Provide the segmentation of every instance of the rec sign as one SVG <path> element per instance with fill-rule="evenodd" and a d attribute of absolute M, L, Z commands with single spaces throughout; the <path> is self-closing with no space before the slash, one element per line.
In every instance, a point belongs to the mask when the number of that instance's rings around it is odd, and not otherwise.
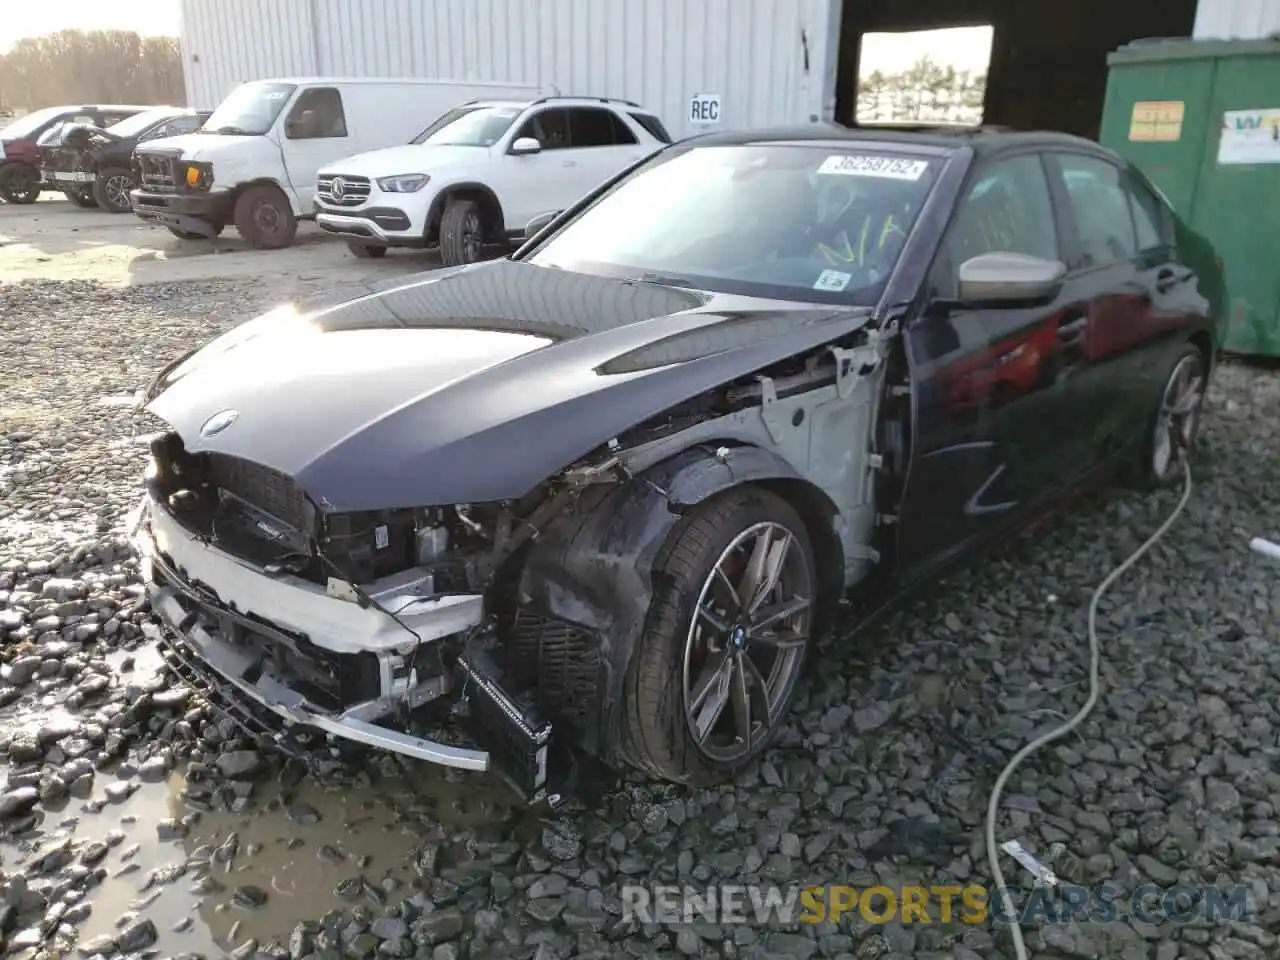
<path fill-rule="evenodd" d="M 690 111 L 689 122 L 693 124 L 719 124 L 721 117 L 721 97 L 716 94 L 696 94 L 692 97 Z"/>

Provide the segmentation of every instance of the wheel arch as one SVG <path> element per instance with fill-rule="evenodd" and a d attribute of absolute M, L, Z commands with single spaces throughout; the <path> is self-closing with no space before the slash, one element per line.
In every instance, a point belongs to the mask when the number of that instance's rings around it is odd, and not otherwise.
<path fill-rule="evenodd" d="M 1201 353 L 1205 364 L 1206 374 L 1214 367 L 1216 360 L 1216 346 L 1214 338 L 1210 331 L 1205 329 L 1201 329 L 1194 332 L 1188 339 L 1190 344 L 1196 347 Z"/>
<path fill-rule="evenodd" d="M 804 523 L 812 545 L 819 586 L 814 625 L 815 636 L 830 628 L 843 589 L 844 555 L 833 521 L 838 511 L 828 496 L 777 455 L 761 447 L 740 444 L 726 447 L 702 446 L 682 451 L 597 496 L 593 502 L 551 524 L 534 543 L 525 562 L 520 581 L 520 613 L 580 630 L 599 668 L 598 701 L 593 710 L 598 722 L 582 725 L 571 737 L 580 747 L 614 761 L 606 750 L 619 747 L 620 710 L 626 674 L 646 622 L 654 592 L 661 587 L 659 570 L 688 512 L 720 495 L 752 485 L 770 491 L 792 506 Z"/>
<path fill-rule="evenodd" d="M 426 231 L 428 243 L 438 242 L 440 222 L 447 203 L 454 198 L 473 200 L 479 205 L 482 225 L 487 239 L 492 240 L 502 239 L 505 228 L 505 219 L 501 203 L 492 188 L 478 181 L 463 181 L 443 187 L 433 200 L 428 212 Z"/>

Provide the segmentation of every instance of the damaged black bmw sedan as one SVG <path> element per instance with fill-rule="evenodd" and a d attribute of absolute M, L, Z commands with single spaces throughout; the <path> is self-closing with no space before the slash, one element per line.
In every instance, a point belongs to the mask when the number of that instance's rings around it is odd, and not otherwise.
<path fill-rule="evenodd" d="M 168 425 L 155 441 L 136 533 L 160 634 L 185 664 L 293 725 L 458 768 L 501 771 L 531 799 L 546 793 L 548 744 L 555 740 L 610 764 L 674 782 L 706 782 L 754 759 L 783 724 L 813 639 L 833 627 L 838 601 L 851 591 L 860 618 L 933 577 L 948 563 L 1042 515 L 1066 493 L 1119 471 L 1149 487 L 1180 480 L 1220 338 L 1221 278 L 1215 257 L 1140 173 L 1098 145 L 1058 134 L 813 129 L 700 136 L 662 150 L 553 217 L 509 258 L 418 276 L 401 286 L 309 314 L 282 309 L 240 326 L 168 367 L 152 385 L 147 408 Z M 413 718 L 465 703 L 466 738 L 438 735 Z"/>

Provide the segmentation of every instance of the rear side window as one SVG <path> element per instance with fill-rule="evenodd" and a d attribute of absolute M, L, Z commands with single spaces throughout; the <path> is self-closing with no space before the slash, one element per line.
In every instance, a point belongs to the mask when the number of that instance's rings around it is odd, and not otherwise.
<path fill-rule="evenodd" d="M 1070 205 L 1077 225 L 1081 252 L 1079 267 L 1098 267 L 1133 258 L 1138 252 L 1138 241 L 1130 206 L 1130 196 L 1123 181 L 1120 168 L 1111 163 L 1094 157 L 1072 154 L 1057 154 L 1058 159 Z"/>
<path fill-rule="evenodd" d="M 1174 231 L 1171 213 L 1160 199 L 1144 184 L 1137 177 L 1128 177 L 1129 197 L 1135 228 L 1137 246 L 1140 253 L 1144 253 L 1174 245 Z"/>
<path fill-rule="evenodd" d="M 636 143 L 636 138 L 616 114 L 609 110 L 598 108 L 576 107 L 567 110 L 570 120 L 570 145 L 574 148 L 604 147 Z"/>
<path fill-rule="evenodd" d="M 664 125 L 656 116 L 645 113 L 633 112 L 629 114 L 632 120 L 644 129 L 659 142 L 670 144 L 672 140 Z"/>
<path fill-rule="evenodd" d="M 336 88 L 312 88 L 303 91 L 298 97 L 290 112 L 285 124 L 286 138 L 291 139 L 309 139 L 342 138 L 348 136 L 341 94 Z"/>

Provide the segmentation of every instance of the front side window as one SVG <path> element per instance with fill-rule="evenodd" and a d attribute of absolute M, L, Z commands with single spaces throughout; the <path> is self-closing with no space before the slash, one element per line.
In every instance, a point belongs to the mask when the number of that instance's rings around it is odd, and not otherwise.
<path fill-rule="evenodd" d="M 336 88 L 311 88 L 302 92 L 291 109 L 285 124 L 285 137 L 294 140 L 342 138 L 347 136 L 344 110 L 340 93 Z"/>
<path fill-rule="evenodd" d="M 532 138 L 538 140 L 543 151 L 569 148 L 571 144 L 570 137 L 568 110 L 553 108 L 540 111 L 531 116 L 523 123 L 513 139 Z"/>
<path fill-rule="evenodd" d="M 449 111 L 436 120 L 410 142 L 414 144 L 490 147 L 504 135 L 522 111 L 518 106 L 462 106 Z"/>
<path fill-rule="evenodd" d="M 265 135 L 270 130 L 296 89 L 296 85 L 284 83 L 248 83 L 237 88 L 223 100 L 213 112 L 205 125 L 207 132 L 226 135 L 251 136 Z"/>
<path fill-rule="evenodd" d="M 874 304 L 936 179 L 936 160 L 862 150 L 851 143 L 842 149 L 828 146 L 762 145 L 697 147 L 669 158 L 661 157 L 635 171 L 535 249 L 527 259 L 544 266 L 680 284 L 706 289 L 812 302 Z"/>
<path fill-rule="evenodd" d="M 145 111 L 126 117 L 108 125 L 106 129 L 112 134 L 120 138 L 125 139 L 139 135 L 164 119 L 173 116 L 167 109 L 159 111 Z"/>
<path fill-rule="evenodd" d="M 994 252 L 1018 253 L 1053 260 L 1060 258 L 1050 191 L 1044 167 L 1039 155 L 1027 154 L 993 162 L 979 172 L 958 206 L 945 246 L 952 268 L 973 257 Z"/>
<path fill-rule="evenodd" d="M 1138 246 L 1128 193 L 1124 187 L 1120 168 L 1102 159 L 1076 154 L 1058 154 L 1058 161 L 1077 228 L 1081 249 L 1079 266 L 1086 268 L 1104 266 L 1132 258 L 1137 254 Z"/>

